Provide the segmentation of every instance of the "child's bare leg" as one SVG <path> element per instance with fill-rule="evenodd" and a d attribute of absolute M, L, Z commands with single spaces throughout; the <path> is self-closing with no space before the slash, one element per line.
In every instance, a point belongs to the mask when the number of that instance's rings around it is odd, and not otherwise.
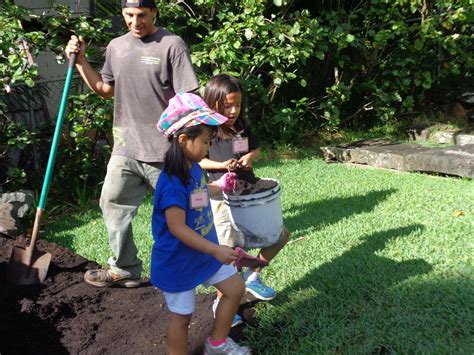
<path fill-rule="evenodd" d="M 268 247 L 262 248 L 259 253 L 258 256 L 260 259 L 265 260 L 269 262 L 274 258 L 287 243 L 289 239 L 290 234 L 288 230 L 284 226 L 281 240 L 277 243 Z M 251 270 L 258 272 L 260 272 L 262 268 L 261 267 L 257 267 L 257 268 Z"/>
<path fill-rule="evenodd" d="M 187 315 L 183 315 L 171 312 L 171 315 L 167 331 L 167 343 L 168 353 L 171 355 L 184 355 L 188 354 L 188 328 L 191 318 L 192 314 Z"/>
<path fill-rule="evenodd" d="M 233 276 L 215 285 L 219 292 L 218 295 L 221 295 L 219 303 L 216 310 L 215 318 L 211 334 L 211 339 L 215 341 L 225 339 L 229 333 L 233 319 L 239 307 L 242 296 L 245 290 L 245 285 L 242 278 L 239 274 L 234 274 Z"/>

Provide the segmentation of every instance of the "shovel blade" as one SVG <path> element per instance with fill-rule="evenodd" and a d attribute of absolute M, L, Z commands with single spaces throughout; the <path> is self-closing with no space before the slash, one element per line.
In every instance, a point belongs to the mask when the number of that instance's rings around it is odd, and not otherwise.
<path fill-rule="evenodd" d="M 51 254 L 38 251 L 39 250 L 31 250 L 19 247 L 13 247 L 7 268 L 7 281 L 13 284 L 24 285 L 31 285 L 43 283 L 46 277 L 51 259 Z"/>

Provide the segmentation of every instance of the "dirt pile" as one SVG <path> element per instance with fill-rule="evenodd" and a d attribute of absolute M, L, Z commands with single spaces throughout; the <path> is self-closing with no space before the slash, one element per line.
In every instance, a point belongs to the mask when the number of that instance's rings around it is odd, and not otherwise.
<path fill-rule="evenodd" d="M 87 260 L 65 248 L 39 239 L 37 245 L 38 249 L 52 254 L 52 260 L 44 285 L 24 286 L 16 286 L 6 283 L 6 269 L 13 245 L 27 245 L 29 239 L 22 237 L 15 239 L 0 233 L 0 354 L 76 354 L 80 353 L 97 354 L 166 354 L 165 330 L 167 325 L 168 315 L 162 295 L 148 283 L 137 289 L 113 288 L 98 289 L 83 283 L 83 274 L 85 270 L 97 267 L 96 263 Z M 192 354 L 202 354 L 202 345 L 209 333 L 212 325 L 212 315 L 211 311 L 212 295 L 197 295 L 196 310 L 193 316 L 189 333 L 189 348 Z M 242 340 L 242 327 L 237 327 L 231 330 L 231 336 L 236 340 Z M 245 309 L 244 318 L 251 322 L 251 310 Z"/>

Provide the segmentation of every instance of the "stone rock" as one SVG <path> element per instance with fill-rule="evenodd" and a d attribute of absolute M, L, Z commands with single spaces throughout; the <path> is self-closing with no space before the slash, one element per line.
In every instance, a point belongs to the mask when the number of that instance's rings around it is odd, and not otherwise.
<path fill-rule="evenodd" d="M 390 145 L 380 146 L 365 147 L 352 150 L 350 163 L 364 164 L 376 167 L 399 170 L 400 171 L 410 171 L 410 167 L 406 165 L 406 157 L 409 155 L 429 150 L 431 148 L 419 146 L 414 144 L 394 144 Z"/>
<path fill-rule="evenodd" d="M 6 193 L 0 193 L 0 203 L 7 203 L 12 205 L 12 214 L 14 217 L 23 218 L 26 214 L 29 209 L 33 206 L 34 200 L 33 192 L 28 190 L 20 190 L 16 192 Z"/>
<path fill-rule="evenodd" d="M 12 211 L 13 205 L 6 203 L 0 203 L 0 233 L 12 236 L 20 235 L 21 227 L 17 225 L 17 221 L 12 217 Z"/>
<path fill-rule="evenodd" d="M 470 144 L 446 147 L 447 148 L 435 148 L 425 147 L 413 144 L 391 144 L 364 146 L 358 142 L 359 148 L 345 148 L 338 146 L 340 150 L 349 150 L 349 152 L 344 153 L 340 151 L 339 155 L 350 155 L 350 160 L 344 162 L 367 165 L 381 168 L 394 169 L 401 171 L 416 171 L 440 173 L 450 175 L 465 177 L 474 178 L 474 144 Z"/>
<path fill-rule="evenodd" d="M 25 190 L 20 190 L 20 191 L 9 193 L 0 193 L 0 233 L 1 233 L 13 236 L 17 235 L 23 232 L 22 225 L 20 219 L 24 217 L 28 211 L 33 205 L 34 201 L 33 192 Z"/>
<path fill-rule="evenodd" d="M 461 146 L 470 144 L 474 144 L 474 134 L 459 134 L 455 137 L 455 141 L 456 145 L 460 145 Z"/>
<path fill-rule="evenodd" d="M 384 146 L 393 144 L 389 141 L 384 139 L 375 139 L 371 140 L 363 140 L 340 144 L 336 146 L 329 146 L 321 147 L 320 149 L 324 157 L 327 162 L 331 161 L 346 162 L 351 161 L 351 151 L 356 148 L 364 147 L 369 146 Z"/>
<path fill-rule="evenodd" d="M 350 153 L 350 149 L 345 149 L 340 147 L 334 146 L 328 146 L 326 147 L 321 147 L 320 149 L 326 162 L 333 161 L 343 162 L 347 162 L 351 160 Z"/>
<path fill-rule="evenodd" d="M 426 141 L 429 139 L 430 133 L 430 128 L 425 126 L 421 127 L 415 127 L 408 129 L 408 135 L 411 140 L 418 141 Z"/>
<path fill-rule="evenodd" d="M 439 144 L 447 144 L 454 145 L 455 143 L 455 138 L 456 132 L 448 131 L 436 131 L 430 135 L 430 140 L 431 140 Z"/>
<path fill-rule="evenodd" d="M 444 129 L 438 125 L 430 127 L 424 126 L 416 126 L 411 128 L 407 130 L 408 137 L 414 141 L 431 141 L 439 144 L 460 145 L 474 144 L 474 131 L 468 129 L 466 130 L 448 130 Z"/>
<path fill-rule="evenodd" d="M 406 161 L 406 166 L 409 171 L 413 171 L 436 172 L 451 175 L 474 178 L 474 144 L 469 145 L 442 148 L 433 148 L 429 150 L 409 155 Z"/>

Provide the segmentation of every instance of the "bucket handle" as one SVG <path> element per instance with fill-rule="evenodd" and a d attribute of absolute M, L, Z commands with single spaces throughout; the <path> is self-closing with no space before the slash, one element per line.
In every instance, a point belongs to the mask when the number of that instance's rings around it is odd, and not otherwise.
<path fill-rule="evenodd" d="M 226 204 L 230 206 L 236 206 L 245 208 L 246 207 L 256 205 L 264 205 L 272 201 L 277 198 L 278 198 L 278 195 L 276 194 L 272 196 L 271 196 L 264 201 L 250 200 L 244 200 L 232 201 L 235 202 L 235 205 L 230 202 L 227 200 Z"/>
<path fill-rule="evenodd" d="M 240 205 L 240 207 L 247 207 L 246 203 L 244 202 L 242 202 L 241 198 L 240 200 L 240 195 L 237 195 L 235 188 L 235 184 L 233 188 L 233 190 L 232 188 L 234 195 L 235 196 L 236 196 L 238 201 Z M 228 172 L 230 173 L 231 171 L 229 165 L 228 168 Z"/>

